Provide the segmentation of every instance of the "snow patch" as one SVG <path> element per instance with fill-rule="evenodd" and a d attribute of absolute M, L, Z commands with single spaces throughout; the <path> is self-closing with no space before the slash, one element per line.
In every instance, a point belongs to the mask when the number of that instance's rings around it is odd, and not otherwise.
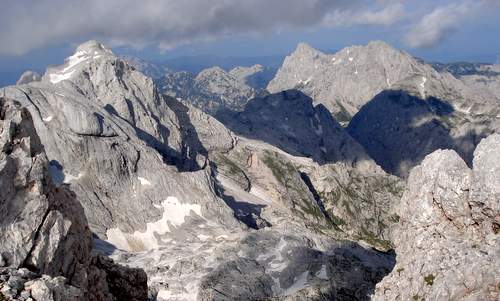
<path fill-rule="evenodd" d="M 80 179 L 82 176 L 83 178 L 84 173 L 80 172 L 76 177 L 68 173 L 64 173 L 64 179 L 63 183 L 68 184 L 72 182 L 73 181 Z"/>
<path fill-rule="evenodd" d="M 171 231 L 171 227 L 175 228 L 182 225 L 185 221 L 185 218 L 189 216 L 193 213 L 201 217 L 201 206 L 197 204 L 183 204 L 175 197 L 171 196 L 164 200 L 159 208 L 163 208 L 163 214 L 160 220 L 146 224 L 146 231 L 144 232 L 135 231 L 134 233 L 130 234 L 122 232 L 119 228 L 108 229 L 106 233 L 109 242 L 113 244 L 120 249 L 134 251 L 141 251 L 154 249 L 159 247 L 160 245 L 157 235 L 163 235 Z"/>
<path fill-rule="evenodd" d="M 208 239 L 209 237 L 210 239 L 210 236 L 202 234 L 198 234 L 197 236 L 200 240 L 204 241 Z"/>
<path fill-rule="evenodd" d="M 43 121 L 48 122 L 50 122 L 53 118 L 53 116 L 48 116 L 45 118 L 43 118 Z"/>
<path fill-rule="evenodd" d="M 49 74 L 49 79 L 51 83 L 55 84 L 61 82 L 61 81 L 69 79 L 74 72 L 75 70 L 72 71 L 67 73 L 55 73 Z"/>
<path fill-rule="evenodd" d="M 305 288 L 306 284 L 307 284 L 308 280 L 309 271 L 306 271 L 297 277 L 295 279 L 294 277 L 295 283 L 288 287 L 283 293 L 284 296 L 293 294 L 298 291 L 304 288 Z"/>
<path fill-rule="evenodd" d="M 350 57 L 348 58 L 351 63 L 354 59 L 353 58 L 353 57 Z"/>
<path fill-rule="evenodd" d="M 420 85 L 424 90 L 425 88 L 425 83 L 427 82 L 427 78 L 426 77 L 422 77 L 422 83 L 421 81 Z"/>
<path fill-rule="evenodd" d="M 316 277 L 318 277 L 318 278 L 326 280 L 330 278 L 328 276 L 327 274 L 326 265 L 322 265 L 322 267 L 318 273 L 317 272 Z"/>
<path fill-rule="evenodd" d="M 139 182 L 140 180 L 141 185 L 146 186 L 151 186 L 151 182 L 148 180 L 142 177 L 138 177 Z"/>

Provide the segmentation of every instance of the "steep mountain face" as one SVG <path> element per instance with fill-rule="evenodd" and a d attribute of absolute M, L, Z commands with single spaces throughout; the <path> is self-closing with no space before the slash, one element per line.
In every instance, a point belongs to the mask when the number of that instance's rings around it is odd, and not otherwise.
<path fill-rule="evenodd" d="M 98 254 L 91 253 L 92 245 L 91 236 L 83 210 L 75 195 L 67 186 L 57 187 L 53 184 L 48 172 L 48 162 L 43 146 L 34 126 L 30 113 L 12 100 L 0 98 L 0 241 L 0 297 L 10 300 L 74 300 L 115 300 L 115 298 L 124 298 L 128 300 L 144 300 L 147 296 L 146 274 L 142 271 L 119 266 Z"/>
<path fill-rule="evenodd" d="M 430 67 L 423 64 L 404 52 L 395 49 L 383 42 L 376 41 L 364 46 L 355 46 L 346 48 L 334 54 L 325 54 L 305 44 L 299 44 L 295 52 L 285 58 L 284 63 L 266 89 L 272 93 L 292 89 L 297 89 L 314 99 L 316 104 L 323 104 L 341 122 L 349 121 L 354 114 L 366 103 L 383 90 L 392 88 L 397 82 L 418 72 L 432 72 Z"/>
<path fill-rule="evenodd" d="M 490 97 L 494 97 L 500 100 L 500 65 L 490 64 L 468 63 L 453 63 L 447 64 L 433 63 L 432 66 L 437 70 L 441 72 L 448 72 L 469 86 L 474 88 L 478 91 L 488 92 Z"/>
<path fill-rule="evenodd" d="M 353 118 L 349 124 L 347 130 L 365 149 L 376 162 L 388 172 L 403 177 L 407 177 L 411 168 L 420 163 L 426 155 L 437 149 L 445 149 L 450 148 L 456 150 L 465 161 L 470 165 L 475 147 L 481 139 L 492 133 L 500 130 L 500 113 L 497 100 L 480 94 L 476 90 L 465 85 L 448 73 L 431 72 L 423 74 L 415 75 L 396 84 L 391 89 L 380 93 L 364 106 Z"/>
<path fill-rule="evenodd" d="M 393 240 L 396 246 L 397 262 L 392 272 L 377 287 L 373 300 L 438 300 L 442 299 L 463 300 L 498 300 L 500 296 L 498 280 L 500 245 L 500 181 L 500 158 L 498 154 L 500 147 L 500 135 L 494 134 L 482 140 L 474 153 L 473 168 L 469 169 L 463 160 L 453 150 L 439 150 L 427 156 L 423 162 L 412 170 L 408 182 L 408 186 L 396 211 L 399 217 Z"/>
<path fill-rule="evenodd" d="M 266 88 L 269 83 L 274 77 L 277 71 L 277 69 L 270 67 L 265 67 L 261 65 L 257 64 L 249 67 L 245 67 L 239 66 L 232 69 L 228 72 L 232 75 L 249 86 L 256 90 L 262 90 Z"/>
<path fill-rule="evenodd" d="M 363 236 L 365 240 L 372 236 L 371 242 L 376 242 L 377 246 L 387 249 L 387 244 L 382 241 L 387 238 L 386 226 L 392 222 L 388 212 L 392 203 L 396 202 L 402 189 L 401 183 L 396 179 L 385 174 L 371 159 L 362 148 L 338 123 L 323 105 L 313 106 L 312 99 L 296 89 L 251 100 L 242 112 L 232 113 L 224 112 L 217 117 L 233 131 L 243 137 L 273 145 L 288 154 L 288 159 L 271 156 L 272 152 L 264 151 L 262 161 L 275 170 L 279 177 L 298 168 L 303 181 L 308 186 L 326 218 L 337 227 L 358 237 Z M 289 183 L 285 179 L 281 179 L 285 187 L 298 185 Z M 354 212 L 363 212 L 354 217 Z M 297 157 L 308 157 L 303 159 L 299 161 Z M 246 170 L 241 165 L 239 170 Z"/>
<path fill-rule="evenodd" d="M 370 160 L 360 145 L 352 139 L 331 115 L 325 107 L 321 105 L 314 106 L 311 98 L 297 90 L 289 90 L 259 98 L 251 99 L 243 111 L 232 114 L 225 112 L 219 113 L 218 118 L 232 130 L 240 135 L 254 139 L 261 140 L 278 147 L 293 155 L 310 157 L 319 163 L 343 161 L 353 165 L 356 161 Z"/>
<path fill-rule="evenodd" d="M 204 70 L 194 77 L 190 74 L 186 72 L 181 72 L 169 74 L 158 80 L 158 85 L 162 92 L 173 97 L 185 100 L 196 107 L 210 114 L 214 114 L 219 110 L 226 109 L 239 111 L 243 109 L 248 100 L 252 98 L 256 95 L 257 91 L 245 83 L 246 77 L 239 73 L 238 77 L 218 67 L 213 67 Z"/>
<path fill-rule="evenodd" d="M 394 265 L 394 255 L 372 249 L 387 250 L 389 208 L 398 198 L 400 181 L 386 174 L 364 155 L 362 148 L 350 138 L 324 108 L 313 106 L 297 97 L 288 102 L 294 115 L 278 114 L 280 124 L 293 126 L 287 131 L 279 127 L 269 128 L 275 137 L 314 133 L 309 139 L 316 142 L 321 151 L 311 149 L 311 153 L 323 156 L 320 144 L 322 135 L 332 141 L 325 141 L 326 156 L 321 164 L 305 156 L 296 143 L 294 152 L 285 144 L 272 145 L 273 141 L 258 141 L 236 135 L 215 119 L 185 102 L 159 94 L 152 79 L 146 77 L 99 43 L 91 41 L 80 46 L 64 65 L 48 69 L 41 81 L 3 88 L 1 94 L 19 102 L 31 116 L 32 122 L 48 160 L 48 175 L 56 189 L 70 189 L 81 206 L 94 237 L 94 247 L 124 264 L 145 270 L 148 276 L 148 297 L 159 300 L 217 300 L 287 298 L 306 300 L 313 295 L 366 300 L 374 287 Z M 295 116 L 302 129 L 285 119 Z M 251 104 L 247 112 L 253 121 L 255 113 Z M 265 114 L 276 114 L 280 108 L 274 107 Z M 103 256 L 98 264 L 107 266 Z M 115 268 L 110 271 L 122 276 Z M 359 218 L 356 210 L 363 210 Z"/>

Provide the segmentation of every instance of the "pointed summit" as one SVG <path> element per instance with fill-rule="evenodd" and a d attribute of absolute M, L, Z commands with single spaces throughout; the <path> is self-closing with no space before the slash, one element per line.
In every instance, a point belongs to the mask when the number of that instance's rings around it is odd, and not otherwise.
<path fill-rule="evenodd" d="M 307 55 L 311 56 L 318 55 L 325 55 L 322 52 L 310 46 L 309 44 L 301 42 L 301 43 L 298 44 L 296 49 L 295 50 L 291 55 L 291 56 L 295 56 L 299 55 L 300 56 Z"/>
<path fill-rule="evenodd" d="M 44 76 L 44 79 L 48 79 L 51 83 L 55 84 L 60 82 L 64 80 L 70 79 L 77 69 L 81 68 L 88 63 L 102 57 L 115 57 L 112 51 L 107 48 L 102 44 L 94 40 L 90 40 L 82 44 L 77 47 L 74 54 L 66 59 L 64 64 L 56 67 L 48 68 Z"/>
<path fill-rule="evenodd" d="M 109 54 L 113 55 L 113 52 L 101 43 L 95 40 L 90 40 L 81 44 L 77 47 L 75 52 L 78 53 L 85 53 L 89 55 L 96 55 Z"/>
<path fill-rule="evenodd" d="M 392 88 L 397 82 L 414 74 L 418 71 L 423 74 L 429 71 L 420 63 L 407 53 L 396 49 L 383 41 L 373 41 L 366 45 L 347 47 L 333 54 L 325 54 L 303 43 L 299 44 L 295 52 L 286 58 L 282 66 L 267 88 L 269 92 L 274 93 L 290 89 L 298 89 L 314 99 L 315 103 L 322 103 L 334 114 L 339 121 L 346 122 L 367 102 L 384 89 Z"/>

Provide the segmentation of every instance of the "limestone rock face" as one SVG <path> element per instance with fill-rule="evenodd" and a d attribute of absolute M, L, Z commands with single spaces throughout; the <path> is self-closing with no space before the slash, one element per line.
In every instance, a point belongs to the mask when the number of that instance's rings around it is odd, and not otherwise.
<path fill-rule="evenodd" d="M 366 103 L 381 91 L 391 88 L 397 82 L 415 73 L 426 68 L 423 64 L 404 52 L 395 49 L 383 42 L 376 41 L 364 46 L 354 46 L 345 48 L 334 54 L 326 54 L 313 48 L 306 44 L 299 44 L 295 52 L 288 56 L 274 78 L 269 84 L 267 88 L 269 92 L 274 93 L 290 89 L 299 89 L 314 100 L 316 104 L 323 104 L 341 122 L 349 121 L 354 114 Z"/>
<path fill-rule="evenodd" d="M 428 155 L 422 163 L 413 169 L 408 180 L 408 185 L 397 211 L 399 223 L 393 233 L 393 241 L 396 247 L 397 262 L 392 272 L 378 285 L 374 296 L 374 300 L 423 300 L 448 298 L 459 300 L 496 300 L 500 297 L 498 273 L 500 266 L 499 206 L 498 187 L 500 160 L 498 153 L 500 149 L 500 135 L 494 134 L 482 140 L 474 154 L 474 166 L 472 171 L 455 152 L 450 150 L 440 150 Z"/>
<path fill-rule="evenodd" d="M 146 275 L 141 271 L 118 266 L 111 262 L 106 266 L 99 266 L 93 263 L 91 235 L 81 205 L 76 199 L 74 193 L 67 188 L 54 186 L 48 172 L 48 162 L 43 146 L 34 126 L 32 118 L 28 110 L 11 100 L 0 98 L 0 189 L 1 193 L 0 214 L 0 255 L 1 259 L 0 274 L 0 290 L 2 295 L 14 300 L 25 300 L 31 297 L 35 300 L 114 300 L 114 296 L 106 285 L 112 277 L 101 277 L 112 270 L 118 270 L 122 273 L 114 278 L 118 281 L 126 276 L 139 278 L 131 286 L 123 287 L 122 296 L 134 296 L 129 300 L 143 300 L 146 295 Z M 101 285 L 100 289 L 96 289 L 95 284 Z"/>
<path fill-rule="evenodd" d="M 343 161 L 353 164 L 364 159 L 369 160 L 361 146 L 353 140 L 322 105 L 314 106 L 312 99 L 301 92 L 296 90 L 290 90 L 260 98 L 252 99 L 246 106 L 244 111 L 233 114 L 226 112 L 221 112 L 217 117 L 230 128 L 240 135 L 250 138 L 263 141 L 276 146 L 291 154 L 310 157 L 318 163 Z"/>
<path fill-rule="evenodd" d="M 258 64 L 253 66 L 247 67 L 241 67 L 243 66 L 236 67 L 229 71 L 229 73 L 248 85 L 254 89 L 259 90 L 265 89 L 269 83 L 274 77 L 277 70 L 273 68 L 269 67 L 265 67 Z"/>

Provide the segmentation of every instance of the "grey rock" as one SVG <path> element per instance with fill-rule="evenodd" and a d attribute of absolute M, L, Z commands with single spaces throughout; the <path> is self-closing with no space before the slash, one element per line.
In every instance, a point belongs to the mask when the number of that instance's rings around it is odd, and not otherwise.
<path fill-rule="evenodd" d="M 310 157 L 320 163 L 341 161 L 353 164 L 357 161 L 369 160 L 362 147 L 348 135 L 323 105 L 313 106 L 313 100 L 298 90 L 290 90 L 260 98 L 251 99 L 245 107 L 244 111 L 232 114 L 228 112 L 223 112 L 217 116 L 222 122 L 237 134 L 249 138 L 263 141 L 276 146 L 290 154 Z"/>
<path fill-rule="evenodd" d="M 41 80 L 41 76 L 37 72 L 29 70 L 27 71 L 25 71 L 20 77 L 16 83 L 16 85 L 18 85 L 27 84 L 31 82 L 39 81 Z"/>
<path fill-rule="evenodd" d="M 52 183 L 48 170 L 48 161 L 30 113 L 18 103 L 8 99 L 0 98 L 0 139 L 1 143 L 0 163 L 2 203 L 0 233 L 1 241 L 0 252 L 9 268 L 2 270 L 2 276 L 7 275 L 7 283 L 3 284 L 2 293 L 16 300 L 25 300 L 28 295 L 22 291 L 30 291 L 35 300 L 114 300 L 106 286 L 94 292 L 93 287 L 97 284 L 107 284 L 129 277 L 141 276 L 127 289 L 133 292 L 131 300 L 139 300 L 146 295 L 146 277 L 143 272 L 118 266 L 111 262 L 104 266 L 92 262 L 91 247 L 91 236 L 82 206 L 75 198 L 75 194 L 66 187 L 57 187 Z M 122 272 L 113 278 L 100 277 L 92 271 L 109 272 L 118 270 Z M 103 294 L 103 298 L 93 298 L 96 292 Z M 120 295 L 127 294 L 126 289 Z"/>
<path fill-rule="evenodd" d="M 249 67 L 244 67 L 242 66 L 236 67 L 230 70 L 229 73 L 248 85 L 249 86 L 256 90 L 260 90 L 265 89 L 276 73 L 277 69 L 269 67 L 265 67 L 261 65 L 257 64 Z"/>
<path fill-rule="evenodd" d="M 421 162 L 425 156 L 438 149 L 454 149 L 471 167 L 473 151 L 481 139 L 492 133 L 497 132 L 500 128 L 500 115 L 495 100 L 483 98 L 448 74 L 430 77 L 426 76 L 416 76 L 400 83 L 391 90 L 382 92 L 376 96 L 369 102 L 353 117 L 347 129 L 351 136 L 358 141 L 376 162 L 388 172 L 406 178 L 412 168 Z"/>
<path fill-rule="evenodd" d="M 215 114 L 218 110 L 225 109 L 241 111 L 249 100 L 257 94 L 257 90 L 247 85 L 244 75 L 237 72 L 228 72 L 218 67 L 213 67 L 203 70 L 195 76 L 185 72 L 180 72 L 167 75 L 157 81 L 159 87 L 162 92 L 173 97 L 182 99 L 208 113 Z"/>
<path fill-rule="evenodd" d="M 392 88 L 395 83 L 426 68 L 420 62 L 406 53 L 395 49 L 383 42 L 375 41 L 363 46 L 354 46 L 345 48 L 334 54 L 325 54 L 303 43 L 299 44 L 294 52 L 286 57 L 282 66 L 277 73 L 275 78 L 270 82 L 267 88 L 269 92 L 274 93 L 290 89 L 299 89 L 314 100 L 316 104 L 322 104 L 333 113 L 337 120 L 341 122 L 347 122 L 366 103 L 383 90 Z"/>
<path fill-rule="evenodd" d="M 408 180 L 408 185 L 397 211 L 400 217 L 400 222 L 392 233 L 397 255 L 397 262 L 394 270 L 377 285 L 374 300 L 405 300 L 410 299 L 421 300 L 449 298 L 459 300 L 495 300 L 499 299 L 498 280 L 500 242 L 497 219 L 499 212 L 497 192 L 489 189 L 487 185 L 483 189 L 478 187 L 483 179 L 498 180 L 499 173 L 495 172 L 500 164 L 498 154 L 491 151 L 500 149 L 499 135 L 495 134 L 481 141 L 477 148 L 475 161 L 489 162 L 491 169 L 482 170 L 480 162 L 471 171 L 455 152 L 450 150 L 440 150 L 428 155 L 422 163 L 413 169 Z"/>

